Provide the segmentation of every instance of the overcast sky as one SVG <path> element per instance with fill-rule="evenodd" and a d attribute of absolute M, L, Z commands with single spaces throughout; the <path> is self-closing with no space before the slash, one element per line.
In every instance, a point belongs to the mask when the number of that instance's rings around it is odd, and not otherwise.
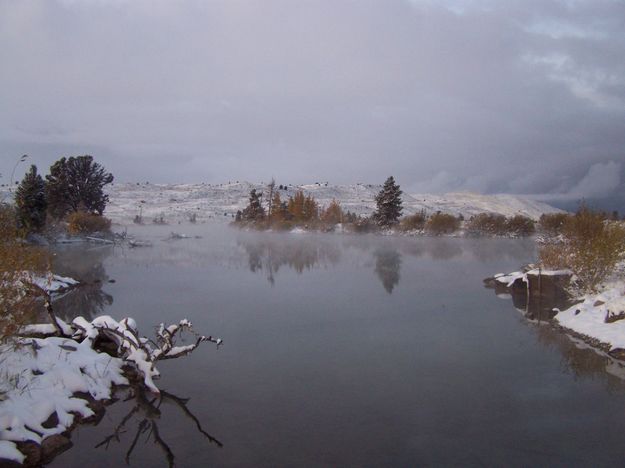
<path fill-rule="evenodd" d="M 625 1 L 479 0 L 468 1 L 403 0 L 258 0 L 190 1 L 156 0 L 44 1 L 0 0 L 0 169 L 5 183 L 19 155 L 25 154 L 44 171 L 60 156 L 91 154 L 121 181 L 185 182 L 262 181 L 274 176 L 278 183 L 302 183 L 319 181 L 380 183 L 392 173 L 407 192 L 436 192 L 470 190 L 485 193 L 548 193 L 557 198 L 622 196 L 625 177 Z"/>

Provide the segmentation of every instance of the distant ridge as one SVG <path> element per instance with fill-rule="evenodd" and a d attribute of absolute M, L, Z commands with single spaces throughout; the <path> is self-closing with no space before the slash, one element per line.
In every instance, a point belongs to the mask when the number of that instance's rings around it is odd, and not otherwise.
<path fill-rule="evenodd" d="M 111 200 L 104 213 L 117 222 L 129 222 L 140 212 L 147 223 L 153 218 L 163 216 L 168 222 L 185 220 L 195 212 L 199 221 L 210 219 L 230 220 L 237 210 L 241 210 L 246 206 L 250 189 L 265 190 L 266 185 L 246 182 L 236 182 L 224 184 L 182 184 L 116 183 L 106 188 Z M 461 192 L 444 194 L 403 194 L 404 214 L 410 214 L 423 210 L 430 214 L 439 211 L 456 215 L 462 215 L 466 218 L 481 212 L 497 213 L 509 216 L 520 214 L 537 220 L 541 214 L 562 211 L 545 203 L 520 196 L 505 194 L 489 195 Z M 361 215 L 370 215 L 375 208 L 375 196 L 382 186 L 367 184 L 336 185 L 315 183 L 303 185 L 290 185 L 279 191 L 284 201 L 300 189 L 313 196 L 322 206 L 330 203 L 332 199 L 338 200 L 343 208 Z"/>

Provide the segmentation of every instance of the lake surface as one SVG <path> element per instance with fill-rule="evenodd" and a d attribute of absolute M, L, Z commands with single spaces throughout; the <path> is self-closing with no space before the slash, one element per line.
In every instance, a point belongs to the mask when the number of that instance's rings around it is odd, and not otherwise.
<path fill-rule="evenodd" d="M 158 363 L 163 377 L 156 384 L 168 393 L 160 402 L 131 398 L 123 391 L 97 426 L 79 426 L 72 434 L 73 448 L 56 459 L 50 466 L 121 466 L 128 461 L 131 466 L 166 466 L 173 456 L 176 466 L 622 466 L 625 459 L 621 435 L 625 429 L 625 385 L 614 374 L 623 371 L 617 364 L 553 331 L 548 325 L 529 322 L 513 305 L 482 286 L 483 277 L 514 270 L 536 257 L 532 240 L 421 238 L 240 232 L 220 225 L 130 227 L 130 232 L 153 242 L 153 248 L 132 248 L 89 246 L 58 248 L 54 269 L 92 283 L 58 300 L 55 308 L 65 317 L 106 313 L 118 319 L 132 315 L 145 335 L 151 335 L 153 325 L 189 317 L 198 332 L 223 338 L 224 346 L 204 344 L 188 357 Z M 172 229 L 198 238 L 163 241 Z"/>

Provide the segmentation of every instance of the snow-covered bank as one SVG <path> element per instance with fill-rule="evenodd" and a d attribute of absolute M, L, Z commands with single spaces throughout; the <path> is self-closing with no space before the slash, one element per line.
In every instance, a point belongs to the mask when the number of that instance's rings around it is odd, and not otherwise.
<path fill-rule="evenodd" d="M 613 283 L 598 294 L 590 294 L 580 298 L 581 302 L 565 310 L 559 311 L 554 318 L 561 326 L 578 334 L 596 341 L 609 352 L 613 352 L 617 350 L 625 350 L 625 281 L 618 281 Z"/>
<path fill-rule="evenodd" d="M 581 295 L 571 294 L 571 283 L 575 281 L 575 276 L 568 270 L 540 270 L 531 267 L 508 274 L 499 273 L 485 280 L 487 286 L 495 287 L 496 292 L 508 291 L 514 303 L 520 294 L 526 305 L 524 312 L 530 320 L 536 313 L 527 307 L 536 305 L 531 303 L 533 295 L 539 297 L 538 306 L 549 309 L 553 313 L 547 318 L 552 318 L 554 324 L 589 344 L 621 359 L 625 359 L 625 278 L 616 272 L 623 270 L 623 264 L 620 264 L 612 278 L 601 285 L 598 293 Z M 551 291 L 545 296 L 544 291 L 539 291 L 539 277 L 551 287 L 552 279 L 561 278 L 552 285 L 567 295 L 566 306 L 561 309 L 556 307 L 555 295 Z"/>
<path fill-rule="evenodd" d="M 108 316 L 100 316 L 90 322 L 79 316 L 68 324 L 57 318 L 53 319 L 55 323 L 26 326 L 17 338 L 0 346 L 0 449 L 0 465 L 3 459 L 23 463 L 26 455 L 20 450 L 25 442 L 41 446 L 47 438 L 64 433 L 76 422 L 95 415 L 88 401 L 109 400 L 113 386 L 128 384 L 127 372 L 136 373 L 149 391 L 160 393 L 153 380 L 160 375 L 155 366 L 157 361 L 182 356 L 192 351 L 205 340 L 221 345 L 221 340 L 194 334 L 190 321 L 182 319 L 178 324 L 158 326 L 155 341 L 139 336 L 135 321 L 129 318 L 117 321 Z M 176 345 L 176 339 L 183 330 L 193 333 L 193 342 L 185 345 Z M 107 354 L 103 349 L 115 355 Z"/>
<path fill-rule="evenodd" d="M 124 223 L 132 222 L 135 216 L 140 214 L 146 223 L 151 223 L 153 219 L 161 217 L 170 224 L 188 221 L 194 213 L 198 222 L 204 222 L 209 219 L 231 221 L 238 210 L 243 210 L 247 204 L 250 190 L 264 191 L 266 186 L 262 184 L 253 184 L 246 182 L 233 182 L 225 184 L 182 184 L 114 183 L 106 188 L 110 201 L 104 214 L 114 221 Z M 457 216 L 461 214 L 466 218 L 479 213 L 495 213 L 511 216 L 520 214 L 536 220 L 544 213 L 560 212 L 559 210 L 547 204 L 515 195 L 483 195 L 471 193 L 450 193 L 442 195 L 422 194 L 403 194 L 404 214 L 411 214 L 424 210 L 430 214 L 439 211 Z M 350 211 L 360 215 L 370 215 L 376 207 L 375 196 L 382 186 L 367 184 L 337 185 L 322 183 L 302 185 L 288 185 L 285 190 L 279 190 L 282 200 L 286 199 L 298 190 L 303 190 L 306 195 L 312 195 L 321 206 L 328 206 L 333 199 L 339 201 L 344 211 Z"/>

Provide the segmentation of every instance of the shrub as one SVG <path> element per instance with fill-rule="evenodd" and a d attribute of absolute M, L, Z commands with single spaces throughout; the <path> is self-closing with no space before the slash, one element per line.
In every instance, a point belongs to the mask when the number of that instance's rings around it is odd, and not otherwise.
<path fill-rule="evenodd" d="M 354 222 L 349 224 L 351 231 L 358 233 L 367 233 L 374 232 L 378 230 L 378 224 L 370 217 L 358 217 Z"/>
<path fill-rule="evenodd" d="M 562 230 L 563 241 L 557 244 L 551 243 L 542 247 L 539 253 L 541 262 L 547 267 L 566 267 L 571 269 L 577 277 L 579 288 L 584 292 L 591 292 L 596 290 L 599 284 L 611 274 L 619 261 L 625 258 L 625 229 L 619 224 L 605 221 L 603 215 L 583 207 L 573 216 L 568 216 Z"/>
<path fill-rule="evenodd" d="M 68 226 L 68 230 L 72 235 L 87 234 L 98 232 L 106 232 L 110 230 L 111 222 L 109 219 L 103 216 L 79 211 L 71 213 L 67 218 Z"/>
<path fill-rule="evenodd" d="M 424 210 L 416 213 L 405 217 L 400 221 L 400 230 L 405 231 L 422 230 L 425 226 L 427 221 L 427 217 Z"/>
<path fill-rule="evenodd" d="M 506 217 L 500 214 L 492 213 L 481 213 L 471 217 L 467 224 L 467 232 L 474 235 L 502 235 L 507 232 Z"/>
<path fill-rule="evenodd" d="M 449 234 L 454 232 L 458 230 L 460 226 L 460 222 L 457 218 L 450 214 L 443 213 L 437 212 L 431 216 L 428 220 L 426 224 L 426 230 L 431 234 L 436 235 Z"/>
<path fill-rule="evenodd" d="M 511 234 L 518 236 L 528 236 L 532 235 L 535 231 L 535 223 L 532 219 L 522 215 L 516 215 L 506 220 L 506 231 Z"/>
<path fill-rule="evenodd" d="M 36 291 L 21 282 L 25 272 L 40 273 L 46 271 L 49 259 L 47 253 L 40 248 L 25 244 L 19 237 L 19 233 L 16 227 L 16 214 L 13 208 L 4 204 L 0 204 L 0 340 L 4 340 L 15 334 L 19 329 L 35 312 L 35 301 L 37 297 Z"/>
<path fill-rule="evenodd" d="M 541 231 L 546 234 L 552 236 L 556 236 L 562 233 L 565 224 L 570 215 L 567 213 L 550 213 L 544 214 L 539 218 L 538 226 Z"/>

